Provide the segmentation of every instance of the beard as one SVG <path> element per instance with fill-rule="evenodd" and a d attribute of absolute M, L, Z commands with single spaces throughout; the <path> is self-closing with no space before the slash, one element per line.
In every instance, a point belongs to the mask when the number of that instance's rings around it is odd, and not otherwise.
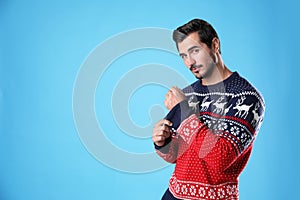
<path fill-rule="evenodd" d="M 201 65 L 203 64 L 198 65 L 194 65 L 190 67 L 190 70 L 193 71 L 193 69 L 198 68 L 202 68 L 201 73 L 199 72 L 196 74 L 194 74 L 197 79 L 204 79 L 211 76 L 213 73 L 217 65 L 217 58 L 211 51 L 208 57 L 206 65 Z"/>
<path fill-rule="evenodd" d="M 211 76 L 212 75 L 214 70 L 215 70 L 216 66 L 217 65 L 213 62 L 209 63 L 208 63 L 206 67 L 206 70 L 201 73 L 199 73 L 200 76 L 195 75 L 196 78 L 199 79 L 203 79 L 204 77 L 204 79 Z"/>

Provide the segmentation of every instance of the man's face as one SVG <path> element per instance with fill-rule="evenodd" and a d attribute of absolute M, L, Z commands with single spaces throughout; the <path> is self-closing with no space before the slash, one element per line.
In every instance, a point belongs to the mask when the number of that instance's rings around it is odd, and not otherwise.
<path fill-rule="evenodd" d="M 197 32 L 195 32 L 188 35 L 189 36 L 182 41 L 183 42 L 178 43 L 178 48 L 179 54 L 183 60 L 185 65 L 190 69 L 195 76 L 195 77 L 199 79 L 202 78 L 206 78 L 210 76 L 215 68 L 215 63 L 212 58 L 213 57 L 214 57 L 210 48 L 204 43 L 200 42 L 200 40 Z"/>

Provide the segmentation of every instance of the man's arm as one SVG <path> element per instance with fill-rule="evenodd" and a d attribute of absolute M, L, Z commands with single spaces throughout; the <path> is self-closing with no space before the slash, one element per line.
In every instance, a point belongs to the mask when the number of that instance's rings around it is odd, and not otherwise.
<path fill-rule="evenodd" d="M 166 95 L 166 98 L 164 102 L 165 105 L 168 110 L 173 110 L 173 112 L 171 111 L 166 118 L 161 120 L 154 126 L 152 135 L 152 139 L 154 143 L 157 154 L 161 157 L 166 161 L 171 163 L 175 163 L 177 159 L 178 155 L 178 138 L 176 135 L 176 131 L 174 128 L 174 124 L 169 120 L 178 115 L 178 113 L 176 113 L 177 109 L 172 109 L 175 107 L 180 105 L 178 104 L 186 99 L 186 98 L 184 94 L 180 89 L 176 87 L 172 87 L 168 92 Z M 175 125 L 176 128 L 179 125 Z"/>

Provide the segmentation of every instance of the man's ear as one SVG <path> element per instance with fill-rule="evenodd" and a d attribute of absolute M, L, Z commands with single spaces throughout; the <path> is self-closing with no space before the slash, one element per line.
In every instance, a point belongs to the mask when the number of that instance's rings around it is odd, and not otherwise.
<path fill-rule="evenodd" d="M 212 49 L 214 53 L 217 53 L 218 52 L 219 54 L 220 50 L 220 42 L 218 38 L 214 37 L 212 41 Z"/>

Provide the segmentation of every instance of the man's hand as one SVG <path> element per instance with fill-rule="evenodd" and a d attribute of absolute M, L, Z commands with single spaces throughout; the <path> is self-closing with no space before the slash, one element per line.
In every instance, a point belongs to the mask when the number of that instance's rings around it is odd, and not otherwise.
<path fill-rule="evenodd" d="M 164 101 L 164 103 L 167 109 L 170 110 L 176 105 L 182 101 L 186 99 L 186 97 L 184 93 L 177 87 L 172 87 L 168 92 L 166 95 L 166 97 Z"/>
<path fill-rule="evenodd" d="M 156 123 L 156 124 L 153 129 L 152 138 L 153 142 L 158 146 L 163 146 L 165 144 L 165 140 L 171 136 L 171 134 L 169 126 L 173 125 L 172 124 L 171 122 L 165 119 L 163 119 Z"/>

